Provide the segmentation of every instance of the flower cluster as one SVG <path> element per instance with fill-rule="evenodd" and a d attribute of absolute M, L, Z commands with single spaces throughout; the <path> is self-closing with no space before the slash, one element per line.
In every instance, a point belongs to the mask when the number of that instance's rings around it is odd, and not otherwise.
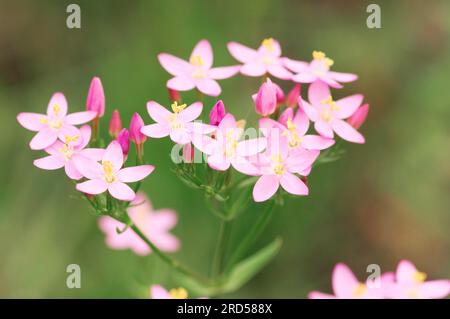
<path fill-rule="evenodd" d="M 314 291 L 309 294 L 309 298 L 314 299 L 387 299 L 427 299 L 446 298 L 450 293 L 450 280 L 438 280 L 426 281 L 427 275 L 422 272 L 417 270 L 413 263 L 403 259 L 398 265 L 395 273 L 391 272 L 385 273 L 377 278 L 369 279 L 364 283 L 359 282 L 350 269 L 344 264 L 340 263 L 335 266 L 332 276 L 332 286 L 334 295 Z"/>

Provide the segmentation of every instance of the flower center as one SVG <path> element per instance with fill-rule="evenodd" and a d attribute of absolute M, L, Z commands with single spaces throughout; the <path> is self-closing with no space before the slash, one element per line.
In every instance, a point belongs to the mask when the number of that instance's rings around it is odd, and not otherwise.
<path fill-rule="evenodd" d="M 71 158 L 74 152 L 72 147 L 70 147 L 66 144 L 65 144 L 60 148 L 58 150 L 63 156 L 66 161 L 69 161 Z"/>
<path fill-rule="evenodd" d="M 327 122 L 331 121 L 332 117 L 332 112 L 334 111 L 338 111 L 341 109 L 340 108 L 332 98 L 332 96 L 329 96 L 329 97 L 321 101 L 321 105 L 322 104 L 327 107 L 325 107 L 320 114 L 321 118 L 325 121 Z"/>
<path fill-rule="evenodd" d="M 102 166 L 104 174 L 105 181 L 108 183 L 113 183 L 116 179 L 114 175 L 114 171 L 112 163 L 110 161 L 106 160 L 107 161 L 103 161 Z"/>
<path fill-rule="evenodd" d="M 226 133 L 226 140 L 224 154 L 226 157 L 230 157 L 234 155 L 236 151 L 237 145 L 238 144 L 237 141 L 234 136 L 234 133 L 231 129 L 230 131 Z"/>
<path fill-rule="evenodd" d="M 280 176 L 284 174 L 286 170 L 285 169 L 285 165 L 284 167 L 283 160 L 281 154 L 276 154 L 278 155 L 273 155 L 271 158 L 273 166 L 272 164 L 272 167 L 273 171 L 275 174 Z"/>
<path fill-rule="evenodd" d="M 267 38 L 262 41 L 262 47 L 263 45 L 265 49 L 271 52 L 273 52 L 275 48 L 274 47 L 274 42 L 273 38 Z"/>
<path fill-rule="evenodd" d="M 334 64 L 334 61 L 332 59 L 328 58 L 324 52 L 320 51 L 313 51 L 312 55 L 314 60 L 319 61 L 324 61 L 327 66 L 330 67 Z"/>
<path fill-rule="evenodd" d="M 187 299 L 188 295 L 186 289 L 179 287 L 181 288 L 174 288 L 169 291 L 169 293 L 173 299 Z"/>
<path fill-rule="evenodd" d="M 79 138 L 79 135 L 76 135 L 72 136 L 66 135 L 65 138 L 65 144 L 68 144 L 72 142 L 76 142 Z"/>
<path fill-rule="evenodd" d="M 185 104 L 181 104 L 180 106 L 176 100 L 175 102 L 171 104 L 171 107 L 174 113 L 178 113 L 182 111 L 186 108 L 187 105 Z"/>
<path fill-rule="evenodd" d="M 189 63 L 195 66 L 200 67 L 204 65 L 204 62 L 201 56 L 199 55 L 194 55 L 190 58 L 189 62 L 191 62 Z"/>
<path fill-rule="evenodd" d="M 357 298 L 359 298 L 361 297 L 367 292 L 367 288 L 365 284 L 359 283 L 354 289 L 352 293 L 353 296 Z"/>
<path fill-rule="evenodd" d="M 59 104 L 55 104 L 54 106 L 53 104 L 53 111 L 57 117 L 58 115 L 59 117 L 60 108 Z"/>

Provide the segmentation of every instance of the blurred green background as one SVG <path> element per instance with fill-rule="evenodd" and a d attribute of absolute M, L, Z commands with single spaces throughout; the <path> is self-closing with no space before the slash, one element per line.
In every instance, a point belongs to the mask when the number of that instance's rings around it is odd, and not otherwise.
<path fill-rule="evenodd" d="M 74 1 L 10 1 L 0 0 L 0 164 L 0 297 L 126 297 L 148 297 L 148 287 L 152 282 L 176 287 L 171 271 L 155 257 L 138 257 L 130 251 L 115 251 L 107 248 L 94 216 L 85 202 L 72 198 L 77 193 L 63 171 L 47 172 L 33 167 L 32 160 L 43 155 L 31 151 L 27 144 L 33 135 L 19 126 L 15 118 L 20 111 L 44 112 L 52 92 L 65 92 L 71 111 L 83 110 L 90 80 L 95 74 L 102 78 L 107 100 L 107 110 L 102 129 L 105 137 L 111 110 L 120 109 L 124 123 L 128 124 L 133 111 L 138 111 L 149 124 L 145 103 L 151 99 L 168 103 L 165 81 L 170 77 L 159 65 L 155 55 L 163 51 L 187 58 L 196 42 L 205 37 L 213 44 L 216 67 L 236 63 L 226 50 L 226 42 L 234 40 L 256 48 L 265 37 L 274 37 L 281 42 L 285 56 L 309 61 L 312 50 L 322 50 L 335 60 L 334 70 L 358 73 L 361 78 L 337 94 L 363 93 L 372 107 L 367 121 L 361 130 L 368 140 L 364 146 L 347 144 L 347 152 L 341 160 L 314 169 L 309 179 L 311 196 L 290 200 L 276 214 L 257 246 L 265 244 L 278 235 L 285 241 L 278 257 L 245 287 L 225 297 L 304 298 L 310 290 L 330 291 L 331 270 L 337 262 L 345 262 L 363 279 L 367 264 L 378 263 L 384 271 L 393 270 L 400 259 L 409 258 L 432 278 L 450 278 L 450 150 L 450 50 L 450 1 L 375 1 L 381 5 L 382 29 L 366 28 L 366 1 L 173 1 L 75 1 L 81 6 L 82 28 L 70 30 L 66 26 L 66 6 Z M 208 271 L 219 223 L 205 208 L 201 194 L 184 186 L 170 170 L 169 154 L 171 143 L 166 139 L 148 141 L 145 146 L 146 160 L 158 168 L 143 185 L 156 208 L 174 207 L 180 215 L 175 232 L 182 241 L 182 249 L 175 255 L 203 273 Z M 260 79 L 239 77 L 221 81 L 223 99 L 228 109 L 255 124 L 250 95 L 256 91 Z M 254 205 L 235 224 L 233 235 L 237 239 L 261 213 L 261 206 Z M 82 273 L 82 289 L 67 289 L 66 284 L 66 266 L 73 263 L 80 264 Z M 208 111 L 216 100 L 209 98 L 205 106 Z"/>

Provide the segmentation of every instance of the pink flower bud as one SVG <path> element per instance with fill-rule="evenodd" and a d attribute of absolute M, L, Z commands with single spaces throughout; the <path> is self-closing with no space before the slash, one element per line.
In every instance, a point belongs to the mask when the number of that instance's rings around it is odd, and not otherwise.
<path fill-rule="evenodd" d="M 290 107 L 294 108 L 298 106 L 298 102 L 300 95 L 301 89 L 301 85 L 299 84 L 295 84 L 291 91 L 288 94 L 286 98 L 286 104 L 289 108 Z"/>
<path fill-rule="evenodd" d="M 365 121 L 369 111 L 369 104 L 364 104 L 356 110 L 356 112 L 348 119 L 348 123 L 356 129 L 358 129 Z"/>
<path fill-rule="evenodd" d="M 122 125 L 120 115 L 118 110 L 114 110 L 109 124 L 109 133 L 112 138 L 117 138 L 117 137 L 119 133 L 122 129 Z"/>
<path fill-rule="evenodd" d="M 97 112 L 97 117 L 99 118 L 103 116 L 105 111 L 105 99 L 103 87 L 100 78 L 94 77 L 91 82 L 87 98 L 86 105 L 86 109 L 89 111 L 93 111 Z"/>
<path fill-rule="evenodd" d="M 143 120 L 137 112 L 135 112 L 132 118 L 130 125 L 130 139 L 135 143 L 138 145 L 142 144 L 146 141 L 147 137 L 143 134 L 140 131 L 144 124 Z"/>
<path fill-rule="evenodd" d="M 275 86 L 270 79 L 266 79 L 268 80 L 262 84 L 255 98 L 255 109 L 257 113 L 263 116 L 267 116 L 271 114 L 276 110 L 277 104 L 277 90 Z"/>
<path fill-rule="evenodd" d="M 275 88 L 276 92 L 276 94 L 277 104 L 281 104 L 284 103 L 284 99 L 285 99 L 284 93 L 282 89 L 278 84 L 274 83 L 273 84 Z"/>
<path fill-rule="evenodd" d="M 294 117 L 294 111 L 292 107 L 288 107 L 290 108 L 286 108 L 280 116 L 278 120 L 278 122 L 286 126 L 289 119 L 291 119 L 291 121 Z"/>
<path fill-rule="evenodd" d="M 181 101 L 181 97 L 179 92 L 176 90 L 171 89 L 169 88 L 168 90 L 169 94 L 169 98 L 171 102 L 179 102 Z"/>
<path fill-rule="evenodd" d="M 222 101 L 223 100 L 219 100 L 214 106 L 211 111 L 209 115 L 211 125 L 219 125 L 219 124 L 222 120 L 225 117 L 226 113 L 225 107 Z"/>
<path fill-rule="evenodd" d="M 123 128 L 119 133 L 116 140 L 120 145 L 122 149 L 122 151 L 125 157 L 128 155 L 130 144 L 129 131 L 125 128 Z"/>
<path fill-rule="evenodd" d="M 194 150 L 191 143 L 188 143 L 183 146 L 183 158 L 185 163 L 192 163 L 194 160 Z"/>

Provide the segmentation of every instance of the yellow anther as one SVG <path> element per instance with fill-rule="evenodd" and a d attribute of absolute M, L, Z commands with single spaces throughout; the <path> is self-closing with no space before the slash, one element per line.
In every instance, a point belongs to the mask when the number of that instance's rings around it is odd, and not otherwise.
<path fill-rule="evenodd" d="M 331 111 L 339 111 L 340 109 L 340 108 L 333 99 L 332 96 L 329 96 L 328 98 L 321 101 L 322 104 L 329 105 Z"/>
<path fill-rule="evenodd" d="M 367 288 L 365 284 L 359 283 L 354 289 L 352 294 L 353 294 L 354 297 L 359 298 L 363 296 L 367 291 Z"/>
<path fill-rule="evenodd" d="M 297 132 L 293 132 L 290 137 L 288 145 L 292 148 L 296 148 L 302 141 L 302 137 L 299 136 Z"/>
<path fill-rule="evenodd" d="M 331 67 L 334 63 L 334 61 L 332 59 L 328 58 L 324 52 L 320 51 L 313 51 L 312 55 L 314 60 L 324 60 L 327 66 Z"/>
<path fill-rule="evenodd" d="M 57 150 L 64 156 L 65 160 L 70 160 L 73 154 L 73 149 L 67 146 L 69 145 L 65 144 Z"/>
<path fill-rule="evenodd" d="M 39 120 L 41 124 L 48 124 L 48 119 L 45 117 L 41 117 Z"/>
<path fill-rule="evenodd" d="M 427 274 L 423 272 L 417 271 L 416 271 L 413 276 L 414 281 L 417 283 L 422 283 L 426 280 L 427 276 Z"/>
<path fill-rule="evenodd" d="M 327 67 L 331 67 L 334 63 L 334 60 L 331 59 L 327 57 L 326 59 L 325 57 L 325 63 L 329 66 Z"/>
<path fill-rule="evenodd" d="M 274 42 L 273 38 L 267 38 L 262 41 L 262 45 L 269 51 L 274 51 Z"/>
<path fill-rule="evenodd" d="M 103 169 L 106 182 L 111 183 L 115 181 L 114 170 L 114 168 L 111 162 L 107 160 L 105 161 L 103 161 L 102 166 Z"/>
<path fill-rule="evenodd" d="M 296 129 L 296 125 L 293 123 L 291 118 L 288 118 L 287 123 L 287 127 L 289 131 L 295 131 Z"/>
<path fill-rule="evenodd" d="M 181 288 L 174 288 L 169 291 L 169 293 L 173 299 L 187 299 L 188 295 L 186 289 L 179 287 Z"/>
<path fill-rule="evenodd" d="M 236 122 L 236 126 L 240 129 L 244 129 L 246 125 L 246 120 L 244 119 L 242 119 Z"/>
<path fill-rule="evenodd" d="M 187 105 L 185 104 L 178 105 L 177 101 L 175 101 L 171 106 L 172 110 L 176 113 L 178 113 L 182 111 L 186 108 Z"/>
<path fill-rule="evenodd" d="M 71 142 L 76 142 L 79 138 L 79 136 L 78 135 L 72 136 L 66 135 L 65 138 L 65 143 L 68 144 Z"/>
<path fill-rule="evenodd" d="M 274 165 L 273 166 L 273 170 L 276 175 L 283 175 L 285 172 L 285 167 L 283 163 L 283 159 L 280 153 L 275 155 L 272 155 L 271 159 Z"/>
<path fill-rule="evenodd" d="M 58 116 L 60 111 L 60 107 L 59 104 L 54 104 L 53 106 L 53 110 L 56 116 Z"/>
<path fill-rule="evenodd" d="M 204 62 L 201 56 L 199 55 L 194 55 L 190 58 L 189 62 L 191 62 L 189 63 L 195 66 L 203 66 L 204 64 Z"/>

